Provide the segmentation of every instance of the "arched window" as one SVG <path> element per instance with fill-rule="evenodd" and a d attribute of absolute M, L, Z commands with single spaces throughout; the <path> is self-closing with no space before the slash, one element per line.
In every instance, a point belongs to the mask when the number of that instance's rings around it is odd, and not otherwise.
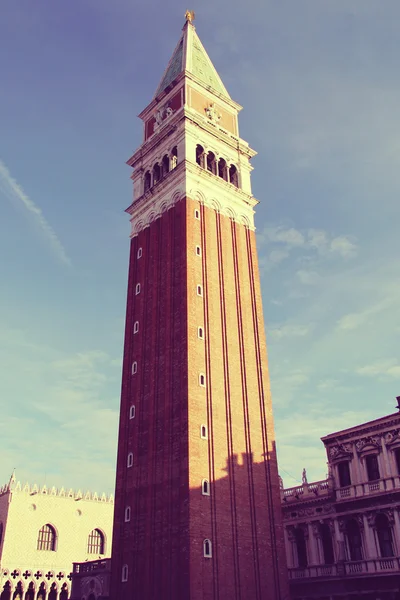
<path fill-rule="evenodd" d="M 372 481 L 379 480 L 380 478 L 378 459 L 377 455 L 373 454 L 369 455 L 368 454 L 365 458 L 366 470 L 367 468 L 368 481 Z"/>
<path fill-rule="evenodd" d="M 129 522 L 131 517 L 131 510 L 130 506 L 127 506 L 125 509 L 125 522 Z"/>
<path fill-rule="evenodd" d="M 229 169 L 229 179 L 230 183 L 234 185 L 236 187 L 238 187 L 238 173 L 235 165 L 231 165 Z"/>
<path fill-rule="evenodd" d="M 153 168 L 153 185 L 155 185 L 160 181 L 161 177 L 161 169 L 159 163 L 156 163 Z"/>
<path fill-rule="evenodd" d="M 200 374 L 199 377 L 199 385 L 203 387 L 205 387 L 205 376 L 204 374 Z"/>
<path fill-rule="evenodd" d="M 203 479 L 202 482 L 202 495 L 210 496 L 210 485 L 208 480 L 207 479 Z"/>
<path fill-rule="evenodd" d="M 204 331 L 202 327 L 198 327 L 198 336 L 201 340 L 202 339 L 204 338 Z"/>
<path fill-rule="evenodd" d="M 145 173 L 144 180 L 144 193 L 146 193 L 151 187 L 151 175 L 150 171 L 148 171 Z"/>
<path fill-rule="evenodd" d="M 127 582 L 128 580 L 128 565 L 124 564 L 122 568 L 122 582 Z"/>
<path fill-rule="evenodd" d="M 68 587 L 66 583 L 65 582 L 62 586 L 61 592 L 60 595 L 60 599 L 58 600 L 67 600 L 69 596 Z"/>
<path fill-rule="evenodd" d="M 137 372 L 137 361 L 134 361 L 132 364 L 132 375 L 136 374 Z"/>
<path fill-rule="evenodd" d="M 135 417 L 135 405 L 131 405 L 133 406 L 130 406 L 129 417 L 130 419 L 134 419 Z"/>
<path fill-rule="evenodd" d="M 324 564 L 328 565 L 334 563 L 334 555 L 331 530 L 327 523 L 322 523 L 319 528 L 320 532 L 321 542 L 322 543 Z"/>
<path fill-rule="evenodd" d="M 57 600 L 57 587 L 56 583 L 53 582 L 51 586 L 47 600 Z M 90 599 L 90 595 L 88 599 L 88 600 Z M 22 600 L 22 596 L 21 594 L 21 598 Z M 18 598 L 18 597 L 19 596 L 15 597 Z M 95 598 L 93 599 L 95 600 Z"/>
<path fill-rule="evenodd" d="M 200 213 L 198 209 L 196 209 L 194 213 L 195 219 L 199 220 L 200 218 Z"/>
<path fill-rule="evenodd" d="M 95 554 L 100 555 L 104 554 L 105 546 L 105 542 L 104 535 L 99 529 L 95 529 L 90 532 L 88 539 L 88 548 L 87 550 L 88 554 Z"/>
<path fill-rule="evenodd" d="M 11 598 L 11 590 L 12 590 L 10 581 L 6 581 L 3 587 L 3 590 L 0 596 L 1 600 L 10 600 Z"/>
<path fill-rule="evenodd" d="M 25 594 L 25 600 L 34 600 L 35 598 L 35 590 L 33 582 L 30 582 L 27 590 Z M 1 595 L 0 597 L 1 599 Z"/>
<path fill-rule="evenodd" d="M 169 157 L 166 153 L 163 158 L 162 161 L 162 177 L 163 177 L 169 172 L 170 168 L 170 162 Z"/>
<path fill-rule="evenodd" d="M 139 329 L 139 323 L 137 320 L 134 324 L 134 334 L 138 333 Z"/>
<path fill-rule="evenodd" d="M 375 523 L 376 529 L 379 545 L 380 553 L 381 557 L 393 557 L 394 555 L 392 533 L 390 525 L 387 517 L 384 513 L 380 513 L 376 516 Z"/>
<path fill-rule="evenodd" d="M 207 558 L 211 558 L 212 556 L 212 545 L 210 540 L 209 539 L 205 539 L 203 543 L 203 556 Z"/>
<path fill-rule="evenodd" d="M 202 440 L 203 439 L 208 439 L 207 430 L 207 426 L 205 425 L 201 425 L 200 431 Z"/>
<path fill-rule="evenodd" d="M 133 466 L 133 453 L 129 453 L 127 457 L 127 466 L 128 468 Z"/>
<path fill-rule="evenodd" d="M 298 566 L 301 568 L 306 568 L 308 564 L 306 542 L 303 527 L 296 527 L 294 531 L 295 535 L 295 541 L 297 553 L 298 561 Z"/>
<path fill-rule="evenodd" d="M 226 161 L 222 158 L 220 158 L 218 162 L 218 174 L 223 180 L 228 181 L 228 171 Z"/>
<path fill-rule="evenodd" d="M 196 248 L 196 254 L 197 256 L 201 256 L 201 247 L 197 245 Z"/>
<path fill-rule="evenodd" d="M 142 248 L 140 247 L 137 252 L 137 259 L 140 259 L 142 256 Z"/>
<path fill-rule="evenodd" d="M 207 160 L 206 162 L 208 171 L 216 175 L 217 173 L 217 167 L 216 158 L 213 152 L 209 151 L 207 155 Z"/>
<path fill-rule="evenodd" d="M 205 157 L 204 148 L 199 144 L 197 144 L 196 149 L 196 163 L 203 168 L 205 167 Z"/>
<path fill-rule="evenodd" d="M 140 282 L 139 284 L 138 282 L 136 285 L 135 291 L 135 295 L 136 295 L 140 294 L 141 288 Z"/>
<path fill-rule="evenodd" d="M 54 528 L 49 524 L 45 524 L 39 531 L 37 549 L 47 551 L 56 551 L 56 533 Z"/>
<path fill-rule="evenodd" d="M 197 294 L 198 296 L 202 296 L 203 294 L 202 286 L 201 285 L 197 285 Z"/>
<path fill-rule="evenodd" d="M 178 153 L 176 145 L 172 150 L 171 153 L 170 170 L 172 170 L 177 166 L 178 160 Z"/>
<path fill-rule="evenodd" d="M 348 545 L 350 560 L 355 561 L 362 560 L 363 556 L 362 547 L 362 541 L 360 529 L 358 524 L 355 519 L 350 519 L 346 525 L 346 533 Z"/>

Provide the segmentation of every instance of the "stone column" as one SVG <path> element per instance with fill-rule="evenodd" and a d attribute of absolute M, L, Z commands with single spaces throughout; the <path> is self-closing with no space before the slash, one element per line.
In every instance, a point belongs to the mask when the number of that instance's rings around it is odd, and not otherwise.
<path fill-rule="evenodd" d="M 360 470 L 360 464 L 358 455 L 356 449 L 355 444 L 352 444 L 353 455 L 353 459 L 350 464 L 352 468 L 351 471 L 352 480 L 352 484 L 355 485 L 359 484 L 362 482 L 362 478 Z"/>
<path fill-rule="evenodd" d="M 365 546 L 364 553 L 366 559 L 370 559 L 377 558 L 379 554 L 377 550 L 376 538 L 374 530 L 375 516 L 375 512 L 371 512 L 367 514 L 363 514 L 362 518 L 364 531 L 364 538 Z"/>
<path fill-rule="evenodd" d="M 393 509 L 393 520 L 389 516 L 389 521 L 392 526 L 392 534 L 393 538 L 394 552 L 395 556 L 399 556 L 400 552 L 400 517 L 397 509 Z"/>
<path fill-rule="evenodd" d="M 315 565 L 319 564 L 319 557 L 317 537 L 319 533 L 318 528 L 318 523 L 315 522 L 307 524 L 308 528 L 308 537 L 309 559 L 309 565 Z"/>
<path fill-rule="evenodd" d="M 289 569 L 294 567 L 293 558 L 293 550 L 292 543 L 289 538 L 289 534 L 288 529 L 287 527 L 284 527 L 284 538 L 287 561 L 287 565 Z"/>
<path fill-rule="evenodd" d="M 334 522 L 334 526 L 335 536 L 334 541 L 336 540 L 335 548 L 335 552 L 336 562 L 344 562 L 347 558 L 347 553 L 344 534 L 345 528 L 345 523 L 341 518 L 340 522 L 338 519 L 334 519 L 333 524 Z"/>
<path fill-rule="evenodd" d="M 387 478 L 392 476 L 392 473 L 391 466 L 388 454 L 387 449 L 384 438 L 384 436 L 383 435 L 381 439 L 382 447 L 382 458 L 381 463 L 383 468 L 383 472 L 381 475 L 381 477 Z"/>

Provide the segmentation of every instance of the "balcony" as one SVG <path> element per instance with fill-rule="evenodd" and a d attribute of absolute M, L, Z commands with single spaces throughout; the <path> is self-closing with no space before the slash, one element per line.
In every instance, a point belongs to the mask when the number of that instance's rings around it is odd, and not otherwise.
<path fill-rule="evenodd" d="M 306 568 L 293 568 L 289 569 L 289 578 L 291 581 L 296 580 L 312 579 L 316 578 L 351 577 L 374 575 L 384 573 L 398 573 L 400 568 L 400 557 L 394 557 L 392 558 L 380 558 L 358 561 L 354 561 L 330 565 L 320 565 L 310 566 Z"/>
<path fill-rule="evenodd" d="M 73 573 L 75 574 L 79 573 L 80 574 L 91 573 L 94 571 L 101 571 L 105 570 L 110 569 L 111 559 L 107 558 L 108 559 L 103 559 L 87 562 L 77 563 L 73 563 Z"/>
<path fill-rule="evenodd" d="M 394 477 L 390 477 L 384 478 L 374 481 L 354 484 L 347 487 L 338 488 L 335 490 L 336 494 L 336 500 L 339 501 L 379 494 L 395 490 L 400 490 L 400 477 L 396 476 Z"/>
<path fill-rule="evenodd" d="M 333 494 L 332 480 L 327 479 L 319 481 L 305 484 L 291 488 L 288 488 L 281 491 L 281 497 L 284 502 L 292 502 L 303 501 L 307 499 L 311 499 L 313 497 L 328 496 Z"/>

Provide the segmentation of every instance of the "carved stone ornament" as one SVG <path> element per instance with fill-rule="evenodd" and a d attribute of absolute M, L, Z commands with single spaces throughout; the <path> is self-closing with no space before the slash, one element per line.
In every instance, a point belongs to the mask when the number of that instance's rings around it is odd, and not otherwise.
<path fill-rule="evenodd" d="M 392 509 L 387 509 L 384 511 L 388 519 L 388 521 L 390 526 L 394 526 L 395 524 L 394 510 Z"/>
<path fill-rule="evenodd" d="M 327 504 L 322 507 L 323 508 L 322 512 L 325 514 L 328 514 L 334 512 L 334 506 L 330 504 Z"/>
<path fill-rule="evenodd" d="M 295 534 L 294 527 L 292 526 L 286 528 L 288 539 L 290 542 L 294 542 L 295 540 Z"/>
<path fill-rule="evenodd" d="M 205 110 L 207 117 L 209 118 L 211 122 L 217 123 L 221 120 L 221 115 L 216 108 L 214 103 L 211 103 Z"/>
<path fill-rule="evenodd" d="M 338 524 L 340 533 L 341 532 L 345 532 L 346 528 L 346 521 L 343 519 L 338 519 Z"/>
<path fill-rule="evenodd" d="M 167 104 L 159 108 L 154 115 L 155 121 L 154 127 L 154 131 L 157 131 L 161 126 L 163 122 L 164 121 L 170 117 L 173 113 L 173 109 Z"/>
<path fill-rule="evenodd" d="M 314 536 L 316 537 L 320 537 L 320 522 L 313 522 L 312 525 L 312 531 Z"/>
<path fill-rule="evenodd" d="M 381 439 L 378 437 L 365 437 L 367 438 L 362 438 L 356 441 L 355 445 L 358 453 L 362 452 L 365 447 L 368 446 L 373 446 L 379 448 L 381 445 Z"/>
<path fill-rule="evenodd" d="M 329 455 L 331 458 L 335 458 L 341 455 L 345 455 L 352 454 L 351 444 L 338 444 L 333 446 L 329 449 Z"/>
<path fill-rule="evenodd" d="M 385 443 L 389 445 L 395 441 L 398 441 L 400 429 L 396 429 L 391 431 L 390 431 L 385 434 L 384 439 Z"/>
<path fill-rule="evenodd" d="M 375 511 L 371 511 L 366 513 L 366 516 L 368 524 L 371 527 L 375 527 L 376 512 Z"/>

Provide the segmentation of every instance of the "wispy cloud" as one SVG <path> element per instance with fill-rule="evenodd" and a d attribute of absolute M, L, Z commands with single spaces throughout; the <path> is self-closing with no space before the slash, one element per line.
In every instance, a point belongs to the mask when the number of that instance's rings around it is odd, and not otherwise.
<path fill-rule="evenodd" d="M 353 330 L 358 328 L 367 322 L 374 316 L 382 312 L 391 306 L 395 300 L 395 297 L 389 296 L 373 305 L 363 309 L 358 312 L 350 313 L 340 318 L 337 324 L 339 329 L 344 330 Z"/>
<path fill-rule="evenodd" d="M 385 360 L 381 360 L 377 362 L 361 367 L 356 370 L 357 374 L 370 377 L 379 377 L 400 378 L 400 364 L 398 360 L 394 359 L 389 359 Z"/>
<path fill-rule="evenodd" d="M 288 324 L 281 326 L 272 326 L 269 330 L 269 335 L 274 338 L 279 340 L 283 338 L 298 337 L 303 337 L 307 335 L 310 331 L 310 326 L 298 325 L 293 325 Z"/>
<path fill-rule="evenodd" d="M 0 158 L 0 188 L 8 199 L 12 202 L 17 202 L 22 204 L 31 217 L 39 227 L 52 248 L 58 259 L 66 265 L 71 266 L 71 261 L 67 254 L 65 249 L 54 230 L 43 215 L 42 211 L 29 197 L 24 191 L 21 186 L 12 176 L 4 162 Z"/>

